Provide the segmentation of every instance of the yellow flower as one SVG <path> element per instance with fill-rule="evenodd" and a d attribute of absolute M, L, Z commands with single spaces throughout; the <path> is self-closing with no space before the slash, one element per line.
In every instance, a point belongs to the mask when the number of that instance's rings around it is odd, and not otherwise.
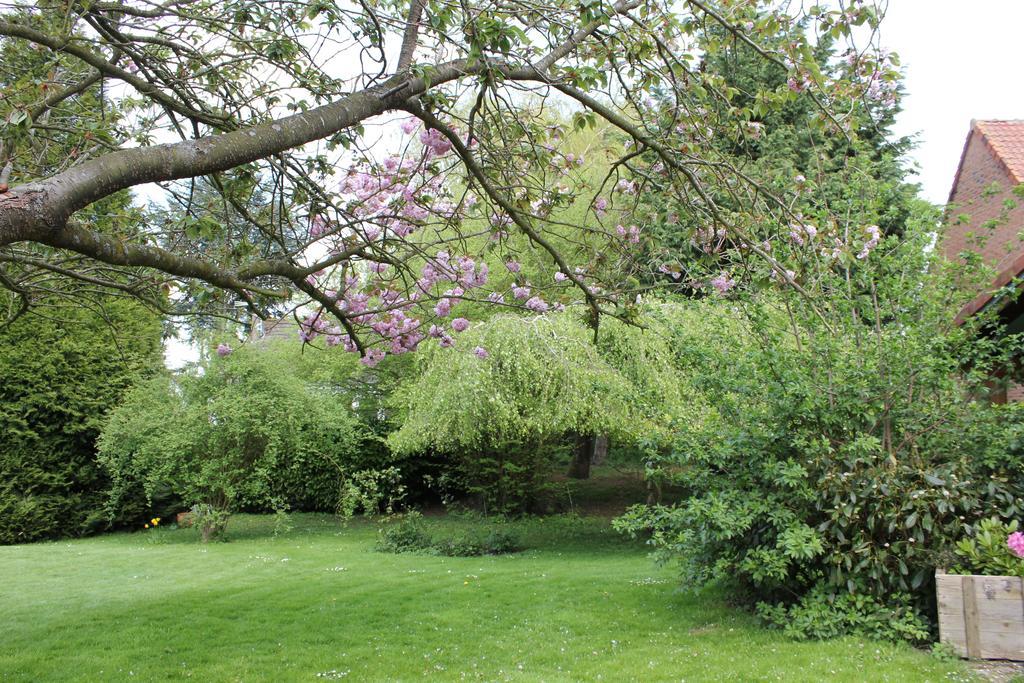
<path fill-rule="evenodd" d="M 144 527 L 145 528 L 147 529 L 151 527 L 150 526 L 149 524 L 145 524 Z"/>
<path fill-rule="evenodd" d="M 160 521 L 160 518 L 154 518 L 151 520 L 151 524 L 154 526 L 158 526 Z"/>

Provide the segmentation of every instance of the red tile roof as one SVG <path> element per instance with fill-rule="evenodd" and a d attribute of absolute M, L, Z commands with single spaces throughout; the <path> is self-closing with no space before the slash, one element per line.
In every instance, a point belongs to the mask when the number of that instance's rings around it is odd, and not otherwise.
<path fill-rule="evenodd" d="M 984 137 L 989 146 L 1002 163 L 1007 164 L 1007 169 L 1017 182 L 1024 182 L 1024 121 L 975 121 L 974 126 Z"/>
<path fill-rule="evenodd" d="M 1006 166 L 1016 183 L 1024 182 L 1024 120 L 976 120 L 973 125 L 984 137 L 986 141 L 995 154 Z"/>
<path fill-rule="evenodd" d="M 971 139 L 976 132 L 980 134 L 997 159 L 1004 165 L 1012 179 L 1017 183 L 1024 183 L 1024 120 L 972 120 L 970 130 L 966 139 L 950 192 L 949 201 L 952 202 L 963 170 L 963 165 Z"/>

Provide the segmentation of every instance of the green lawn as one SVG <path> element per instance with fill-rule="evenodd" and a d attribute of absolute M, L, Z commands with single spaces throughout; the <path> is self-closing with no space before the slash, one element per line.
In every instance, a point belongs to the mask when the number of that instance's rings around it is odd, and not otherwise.
<path fill-rule="evenodd" d="M 113 535 L 77 541 L 0 548 L 0 680 L 88 680 L 313 681 L 317 680 L 724 681 L 969 681 L 963 667 L 908 648 L 852 639 L 823 643 L 796 643 L 759 627 L 750 616 L 725 606 L 722 594 L 690 595 L 676 591 L 672 570 L 654 567 L 642 547 L 619 539 L 603 520 L 534 519 L 517 525 L 531 549 L 511 556 L 471 558 L 379 554 L 373 551 L 376 525 L 358 522 L 345 527 L 326 515 L 296 515 L 294 531 L 274 538 L 271 518 L 244 516 L 232 520 L 230 542 L 200 546 L 191 529 Z M 471 519 L 430 519 L 436 531 L 476 523 Z"/>

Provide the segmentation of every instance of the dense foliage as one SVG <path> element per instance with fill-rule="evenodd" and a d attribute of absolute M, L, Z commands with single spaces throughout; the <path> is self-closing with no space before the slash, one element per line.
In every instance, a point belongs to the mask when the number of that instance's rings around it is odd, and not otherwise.
<path fill-rule="evenodd" d="M 376 547 L 376 551 L 392 553 L 417 552 L 453 557 L 463 557 L 505 554 L 520 551 L 521 544 L 518 534 L 501 524 L 492 522 L 485 526 L 474 527 L 467 531 L 439 537 L 429 531 L 418 513 L 412 512 L 393 520 L 380 530 Z"/>
<path fill-rule="evenodd" d="M 50 315 L 26 315 L 0 330 L 0 543 L 16 543 L 63 536 L 76 536 L 106 528 L 107 522 L 103 510 L 108 479 L 96 460 L 96 442 L 104 417 L 142 374 L 153 371 L 161 363 L 160 322 L 133 303 L 108 299 L 101 310 L 61 307 L 50 310 Z"/>
<path fill-rule="evenodd" d="M 292 370 L 289 354 L 266 349 L 249 347 L 211 360 L 201 373 L 172 378 L 162 375 L 137 388 L 112 415 L 100 439 L 100 458 L 114 480 L 113 504 L 116 509 L 123 497 L 140 486 L 150 498 L 162 487 L 169 487 L 195 512 L 206 538 L 221 535 L 230 513 L 244 508 L 303 507 L 331 497 L 337 505 L 346 479 L 359 471 L 362 428 L 343 398 L 328 387 L 311 384 Z"/>
<path fill-rule="evenodd" d="M 702 585 L 720 578 L 736 581 L 772 622 L 819 637 L 842 631 L 842 624 L 880 636 L 922 638 L 932 605 L 934 567 L 947 564 L 956 542 L 975 524 L 991 516 L 1009 520 L 1024 511 L 1024 415 L 1019 406 L 990 405 L 985 399 L 992 374 L 1005 369 L 1020 346 L 1018 338 L 978 338 L 973 324 L 957 327 L 952 320 L 964 294 L 950 284 L 928 246 L 932 239 L 927 225 L 882 241 L 870 258 L 824 259 L 803 284 L 810 295 L 768 289 L 696 304 L 689 320 L 677 330 L 679 362 L 689 370 L 712 409 L 704 422 L 676 424 L 677 441 L 669 453 L 652 453 L 652 475 L 670 478 L 689 489 L 689 498 L 674 507 L 635 508 L 619 524 L 624 530 L 653 532 L 651 541 L 663 558 L 681 561 L 686 585 Z M 807 614 L 845 612 L 845 618 L 807 619 Z M 872 603 L 880 614 L 869 616 Z"/>
<path fill-rule="evenodd" d="M 608 321 L 595 344 L 593 332 L 569 313 L 529 317 L 500 315 L 461 332 L 454 348 L 423 355 L 421 373 L 399 389 L 394 398 L 401 424 L 388 441 L 400 454 L 429 451 L 441 454 L 448 463 L 439 482 L 450 494 L 469 493 L 480 497 L 483 508 L 491 513 L 528 510 L 549 480 L 553 466 L 563 464 L 576 437 L 606 435 L 617 445 L 668 439 L 667 425 L 672 411 L 693 413 L 693 405 L 684 408 L 685 382 L 675 371 L 667 344 L 657 332 Z"/>

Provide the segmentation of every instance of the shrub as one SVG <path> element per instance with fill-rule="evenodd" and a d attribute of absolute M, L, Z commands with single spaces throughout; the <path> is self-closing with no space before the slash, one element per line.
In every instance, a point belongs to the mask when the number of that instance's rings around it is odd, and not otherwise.
<path fill-rule="evenodd" d="M 106 413 L 114 407 L 137 380 L 161 366 L 160 320 L 127 301 L 103 301 L 98 311 L 61 307 L 58 320 L 48 315 L 27 314 L 0 329 L 0 543 L 22 543 L 39 539 L 82 535 L 106 528 L 109 521 L 103 511 L 110 482 L 96 459 L 96 441 Z M 139 496 L 129 500 L 142 516 L 143 498 Z M 47 311 L 46 302 L 39 302 L 40 311 Z"/>
<path fill-rule="evenodd" d="M 956 562 L 952 569 L 953 573 L 967 574 L 982 574 L 1008 576 L 1024 576 L 1024 557 L 1015 554 L 1008 544 L 1010 535 L 1018 532 L 1019 525 L 1016 519 L 1006 524 L 997 518 L 981 519 L 970 531 L 970 535 L 957 541 L 955 550 Z"/>
<path fill-rule="evenodd" d="M 420 552 L 452 557 L 464 557 L 513 553 L 522 549 L 519 537 L 512 531 L 491 526 L 485 527 L 476 527 L 441 538 L 435 538 L 426 530 L 422 517 L 419 513 L 408 513 L 393 524 L 380 530 L 376 551 L 389 553 Z"/>
<path fill-rule="evenodd" d="M 927 641 L 930 633 L 928 620 L 914 606 L 912 597 L 906 594 L 892 594 L 883 601 L 869 595 L 830 590 L 820 584 L 792 605 L 759 603 L 757 607 L 758 614 L 770 627 L 781 629 L 786 635 L 799 640 L 836 638 L 845 635 L 854 635 L 879 640 L 909 641 L 919 643 Z"/>
<path fill-rule="evenodd" d="M 116 510 L 126 492 L 140 485 L 150 497 L 161 487 L 168 485 L 193 509 L 205 541 L 222 535 L 229 515 L 243 506 L 269 507 L 275 498 L 279 507 L 291 505 L 287 492 L 276 491 L 275 474 L 284 463 L 327 460 L 339 467 L 335 480 L 340 488 L 343 468 L 351 460 L 359 438 L 359 425 L 348 409 L 328 391 L 308 383 L 294 373 L 287 358 L 247 347 L 223 358 L 214 358 L 200 375 L 187 375 L 176 378 L 160 377 L 138 388 L 112 415 L 100 439 L 100 455 L 115 484 L 111 504 Z"/>
<path fill-rule="evenodd" d="M 917 639 L 916 615 L 934 618 L 934 567 L 948 565 L 956 542 L 974 524 L 993 515 L 1007 521 L 1022 513 L 1024 405 L 989 405 L 986 386 L 1020 348 L 1020 338 L 983 336 L 972 322 L 958 327 L 953 320 L 964 295 L 947 281 L 925 247 L 928 234 L 909 234 L 903 243 L 891 238 L 871 259 L 832 263 L 806 276 L 804 295 L 786 290 L 752 292 L 731 302 L 709 301 L 693 304 L 691 316 L 674 331 L 675 348 L 708 407 L 700 419 L 677 422 L 677 439 L 670 449 L 649 448 L 650 475 L 677 482 L 688 493 L 677 506 L 637 506 L 616 523 L 620 530 L 647 534 L 660 558 L 680 562 L 686 585 L 698 586 L 717 580 L 733 581 L 774 620 L 821 621 L 793 628 L 805 633 L 836 633 L 894 609 L 906 638 Z"/>
<path fill-rule="evenodd" d="M 376 549 L 380 552 L 396 553 L 424 551 L 432 546 L 432 541 L 424 526 L 420 513 L 412 512 L 402 516 L 396 521 L 380 530 Z"/>

